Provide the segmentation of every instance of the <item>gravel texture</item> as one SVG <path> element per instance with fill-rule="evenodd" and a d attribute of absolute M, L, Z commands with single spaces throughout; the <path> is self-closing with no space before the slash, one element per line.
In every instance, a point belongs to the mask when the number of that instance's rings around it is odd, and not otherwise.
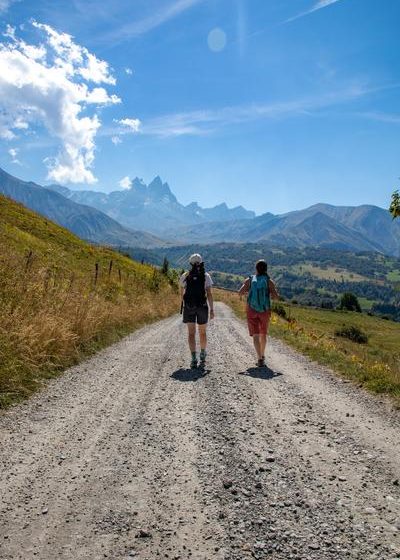
<path fill-rule="evenodd" d="M 245 327 L 224 304 L 216 304 L 217 318 L 209 328 L 209 361 L 204 372 L 187 369 L 190 358 L 186 344 L 184 327 L 177 316 L 144 328 L 52 381 L 40 394 L 0 416 L 0 559 L 81 560 L 118 559 L 270 559 L 393 560 L 400 557 L 400 414 L 392 409 L 389 402 L 369 395 L 278 342 L 270 339 L 267 354 L 268 369 L 255 369 L 253 349 Z"/>

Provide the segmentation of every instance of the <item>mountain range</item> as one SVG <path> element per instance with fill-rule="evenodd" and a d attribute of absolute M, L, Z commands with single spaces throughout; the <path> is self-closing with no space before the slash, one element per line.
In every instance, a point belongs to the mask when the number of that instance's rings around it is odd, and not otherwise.
<path fill-rule="evenodd" d="M 230 209 L 224 202 L 212 208 L 202 208 L 195 201 L 185 206 L 179 203 L 177 199 L 166 182 L 162 182 L 161 178 L 157 175 L 147 186 L 141 179 L 136 178 L 131 182 L 131 186 L 127 189 L 104 193 L 93 191 L 75 191 L 59 185 L 50 185 L 48 189 L 53 189 L 67 198 L 81 204 L 92 206 L 105 213 L 125 226 L 136 229 L 140 229 L 163 235 L 167 230 L 182 226 L 194 225 L 214 221 L 227 221 L 239 219 L 251 219 L 255 217 L 255 212 L 249 211 L 240 206 Z"/>
<path fill-rule="evenodd" d="M 224 203 L 211 208 L 203 208 L 194 202 L 186 206 L 180 204 L 167 183 L 157 177 L 148 185 L 138 178 L 134 179 L 128 189 L 106 193 L 91 191 L 76 191 L 60 185 L 40 186 L 34 183 L 19 180 L 0 169 L 0 192 L 71 230 L 80 237 L 97 243 L 144 248 L 171 245 L 183 245 L 195 243 L 208 244 L 222 242 L 263 243 L 285 247 L 322 247 L 359 252 L 364 251 L 375 251 L 400 257 L 400 220 L 392 220 L 388 211 L 372 205 L 350 206 L 336 206 L 320 203 L 305 209 L 278 215 L 268 213 L 258 216 L 241 206 L 230 208 Z"/>
<path fill-rule="evenodd" d="M 388 211 L 372 205 L 363 205 L 355 207 L 335 206 L 320 203 L 303 210 L 296 211 L 281 215 L 267 213 L 249 220 L 200 224 L 195 227 L 180 228 L 165 233 L 170 240 L 177 242 L 183 239 L 189 244 L 201 239 L 203 243 L 232 242 L 263 243 L 268 242 L 275 246 L 298 247 L 310 246 L 355 251 L 375 251 L 400 257 L 400 223 L 392 220 Z"/>
<path fill-rule="evenodd" d="M 152 234 L 128 229 L 104 213 L 87 205 L 79 204 L 63 196 L 54 190 L 43 187 L 35 183 L 20 180 L 0 169 L 0 193 L 18 202 L 70 230 L 82 239 L 101 244 L 135 246 L 148 248 L 163 245 L 163 241 Z"/>

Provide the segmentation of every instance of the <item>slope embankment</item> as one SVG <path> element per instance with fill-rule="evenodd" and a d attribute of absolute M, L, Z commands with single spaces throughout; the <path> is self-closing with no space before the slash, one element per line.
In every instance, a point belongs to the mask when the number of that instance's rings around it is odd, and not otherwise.
<path fill-rule="evenodd" d="M 176 311 L 179 306 L 178 290 L 173 274 L 163 275 L 153 267 L 142 265 L 108 248 L 89 245 L 65 229 L 0 195 L 0 409 L 32 393 L 42 381 L 147 322 L 160 319 Z"/>
<path fill-rule="evenodd" d="M 188 358 L 184 328 L 178 315 L 145 327 L 69 371 L 29 400 L 0 416 L 0 497 L 0 559 L 81 560 L 179 558 L 235 560 L 250 558 L 337 560 L 349 559 L 392 560 L 400 556 L 400 437 L 398 412 L 288 348 L 284 343 L 271 339 L 267 354 L 268 369 L 252 369 L 254 355 L 245 327 L 223 303 L 216 303 L 216 319 L 209 329 L 210 347 L 207 371 L 187 370 Z"/>

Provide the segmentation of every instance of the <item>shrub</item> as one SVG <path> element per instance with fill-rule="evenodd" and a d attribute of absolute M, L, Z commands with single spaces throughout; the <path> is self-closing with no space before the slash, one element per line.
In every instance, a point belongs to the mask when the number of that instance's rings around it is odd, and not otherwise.
<path fill-rule="evenodd" d="M 350 292 L 346 292 L 342 294 L 342 295 L 340 303 L 340 309 L 345 310 L 352 311 L 361 312 L 361 309 L 357 296 Z"/>
<path fill-rule="evenodd" d="M 335 335 L 346 338 L 354 342 L 361 344 L 365 344 L 368 342 L 368 338 L 367 334 L 357 327 L 353 325 L 345 326 L 335 331 Z"/>
<path fill-rule="evenodd" d="M 287 318 L 287 313 L 285 308 L 282 304 L 278 303 L 273 303 L 272 307 L 272 311 L 281 317 L 285 319 Z"/>

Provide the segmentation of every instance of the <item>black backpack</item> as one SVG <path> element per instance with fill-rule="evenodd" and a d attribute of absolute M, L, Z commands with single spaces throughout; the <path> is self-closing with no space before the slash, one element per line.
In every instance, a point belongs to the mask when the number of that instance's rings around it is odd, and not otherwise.
<path fill-rule="evenodd" d="M 206 305 L 207 301 L 207 298 L 205 286 L 205 274 L 200 272 L 194 271 L 193 270 L 186 276 L 186 287 L 184 296 L 184 300 L 185 304 L 189 307 L 196 307 Z"/>

